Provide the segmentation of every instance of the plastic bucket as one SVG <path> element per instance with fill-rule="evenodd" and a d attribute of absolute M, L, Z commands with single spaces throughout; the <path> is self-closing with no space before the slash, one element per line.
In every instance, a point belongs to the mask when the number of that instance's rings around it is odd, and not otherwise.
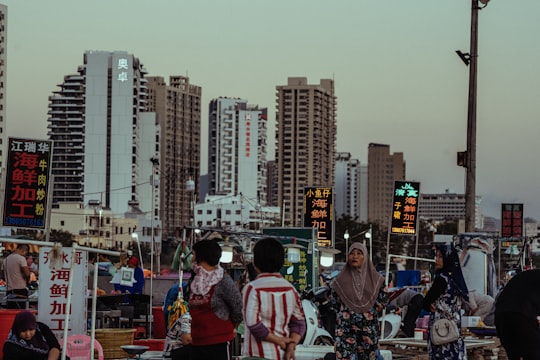
<path fill-rule="evenodd" d="M 2 324 L 0 327 L 0 360 L 3 359 L 3 346 L 8 335 L 11 329 L 15 316 L 20 312 L 26 310 L 22 309 L 0 309 L 0 324 Z M 35 315 L 35 311 L 31 311 L 34 313 Z"/>
<path fill-rule="evenodd" d="M 164 315 L 162 307 L 161 307 L 156 306 L 152 307 L 153 326 L 152 331 L 153 329 L 153 337 L 157 339 L 163 339 L 166 337 L 165 322 Z"/>

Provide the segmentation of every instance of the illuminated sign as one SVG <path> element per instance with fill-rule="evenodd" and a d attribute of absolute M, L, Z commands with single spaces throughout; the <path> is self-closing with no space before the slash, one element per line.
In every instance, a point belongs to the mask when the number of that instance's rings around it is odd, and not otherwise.
<path fill-rule="evenodd" d="M 523 236 L 523 204 L 502 204 L 501 229 L 501 237 L 519 237 Z"/>
<path fill-rule="evenodd" d="M 405 235 L 416 235 L 416 230 L 418 206 L 418 202 L 420 190 L 420 182 L 395 181 L 394 190 L 391 227 L 391 233 Z"/>
<path fill-rule="evenodd" d="M 118 59 L 117 69 L 119 70 L 117 80 L 121 82 L 124 82 L 128 80 L 128 74 L 127 69 L 128 71 L 129 66 L 128 59 L 124 58 L 119 58 L 121 59 Z M 122 70 L 126 70 L 126 71 L 122 71 Z"/>
<path fill-rule="evenodd" d="M 250 157 L 251 141 L 251 113 L 246 113 L 245 116 L 245 127 L 246 131 L 245 136 L 246 141 L 245 148 L 246 157 Z"/>
<path fill-rule="evenodd" d="M 9 138 L 4 203 L 3 226 L 12 227 L 36 228 L 45 229 L 46 219 L 52 148 L 52 141 Z"/>
<path fill-rule="evenodd" d="M 318 238 L 318 247 L 333 247 L 333 189 L 330 187 L 306 187 L 304 190 L 304 218 L 303 227 L 317 228 Z"/>

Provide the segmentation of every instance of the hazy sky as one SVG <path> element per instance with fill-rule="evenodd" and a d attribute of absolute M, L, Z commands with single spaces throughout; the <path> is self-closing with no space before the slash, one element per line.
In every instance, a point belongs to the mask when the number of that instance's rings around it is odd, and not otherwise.
<path fill-rule="evenodd" d="M 306 76 L 310 84 L 318 84 L 321 78 L 334 78 L 338 105 L 338 151 L 349 152 L 363 163 L 367 163 L 367 149 L 370 142 L 389 144 L 392 152 L 403 152 L 407 163 L 407 180 L 420 181 L 422 193 L 465 192 L 465 169 L 456 165 L 456 152 L 466 150 L 468 69 L 455 53 L 458 49 L 469 53 L 470 37 L 471 0 L 342 0 L 332 1 L 310 0 L 145 0 L 0 0 L 8 9 L 7 92 L 7 126 L 9 136 L 46 138 L 48 98 L 67 74 L 76 73 L 86 50 L 124 50 L 138 57 L 152 76 L 189 75 L 191 83 L 202 86 L 203 161 L 206 157 L 206 126 L 208 101 L 219 96 L 239 97 L 269 109 L 269 159 L 273 159 L 275 87 L 287 83 L 287 77 Z M 540 219 L 540 168 L 538 158 L 540 131 L 540 0 L 493 0 L 479 14 L 478 109 L 477 118 L 477 194 L 482 196 L 484 214 L 500 218 L 501 202 L 524 203 L 525 216 Z"/>

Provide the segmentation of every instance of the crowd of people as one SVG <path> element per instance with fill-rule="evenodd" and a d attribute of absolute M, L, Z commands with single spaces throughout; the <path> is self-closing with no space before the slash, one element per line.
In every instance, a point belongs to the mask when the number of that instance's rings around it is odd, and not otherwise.
<path fill-rule="evenodd" d="M 389 293 L 384 278 L 374 265 L 364 244 L 354 242 L 348 250 L 346 265 L 330 283 L 330 300 L 335 316 L 335 351 L 326 355 L 325 359 L 344 359 L 355 360 L 380 359 L 380 318 L 383 312 L 407 307 L 407 312 L 402 318 L 402 331 L 405 336 L 412 337 L 415 324 L 421 310 L 429 314 L 427 349 L 430 359 L 467 359 L 465 340 L 461 331 L 462 315 L 479 316 L 487 326 L 495 325 L 497 333 L 510 359 L 540 359 L 540 285 L 540 270 L 528 270 L 515 275 L 494 298 L 468 289 L 461 268 L 458 251 L 453 244 L 435 244 L 434 280 L 425 294 L 406 289 Z M 221 248 L 217 241 L 207 239 L 196 242 L 192 249 L 192 278 L 185 287 L 174 286 L 170 291 L 165 302 L 167 336 L 165 353 L 174 360 L 231 359 L 230 346 L 242 321 L 244 333 L 242 355 L 252 359 L 294 360 L 296 347 L 301 342 L 306 330 L 306 321 L 298 291 L 279 273 L 284 264 L 285 252 L 280 242 L 273 238 L 264 238 L 257 241 L 253 249 L 253 260 L 246 280 L 242 287 L 220 266 Z M 3 348 L 5 359 L 59 359 L 60 345 L 48 327 L 37 321 L 33 312 L 22 311 L 17 314 Z M 10 294 L 26 296 L 32 269 L 32 262 L 26 259 L 28 247 L 21 244 L 5 261 L 4 268 Z M 125 264 L 134 271 L 134 286 L 118 288 L 120 292 L 141 293 L 144 279 L 138 258 L 132 255 Z M 441 340 L 436 334 L 437 324 L 443 319 L 457 328 L 455 338 Z M 178 300 L 181 307 L 174 308 L 170 303 Z"/>

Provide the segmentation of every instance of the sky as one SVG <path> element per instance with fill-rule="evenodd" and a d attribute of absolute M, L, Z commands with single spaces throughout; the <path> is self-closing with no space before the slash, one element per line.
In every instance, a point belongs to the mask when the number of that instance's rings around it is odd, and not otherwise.
<path fill-rule="evenodd" d="M 465 169 L 456 165 L 456 152 L 466 150 L 469 70 L 454 51 L 470 52 L 471 0 L 336 0 L 195 0 L 113 0 L 0 0 L 8 9 L 7 70 L 7 131 L 9 136 L 46 139 L 48 98 L 67 74 L 75 74 L 86 50 L 126 51 L 138 57 L 151 76 L 188 75 L 191 83 L 202 87 L 202 170 L 206 171 L 207 108 L 210 100 L 220 96 L 237 97 L 269 109 L 268 159 L 274 159 L 276 86 L 287 84 L 287 77 L 306 76 L 309 84 L 319 84 L 320 79 L 334 78 L 337 101 L 337 151 L 349 153 L 366 165 L 368 143 L 389 144 L 391 152 L 403 152 L 406 163 L 406 180 L 421 182 L 421 193 L 465 192 Z M 540 219 L 540 172 L 538 159 L 540 130 L 540 29 L 538 0 L 493 0 L 479 12 L 478 45 L 477 150 L 476 193 L 481 196 L 483 215 L 500 218 L 502 203 L 523 203 L 525 216 Z"/>

